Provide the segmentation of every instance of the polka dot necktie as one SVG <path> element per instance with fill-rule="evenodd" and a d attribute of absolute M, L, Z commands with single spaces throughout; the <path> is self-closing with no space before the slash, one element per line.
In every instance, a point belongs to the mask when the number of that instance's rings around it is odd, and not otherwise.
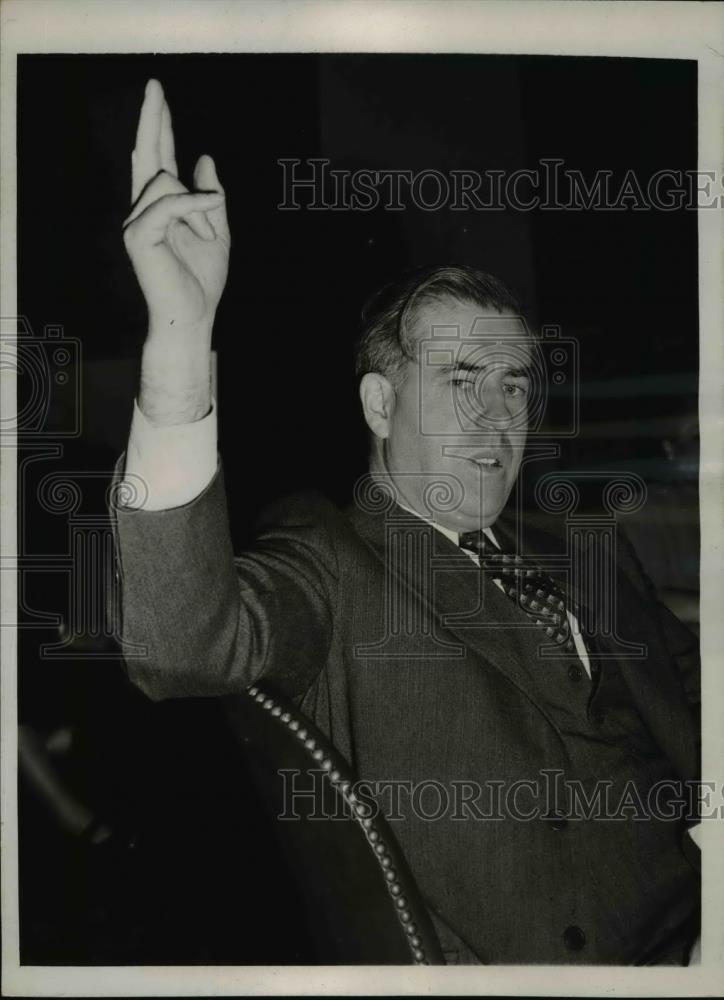
<path fill-rule="evenodd" d="M 567 615 L 565 593 L 540 566 L 532 564 L 530 559 L 499 550 L 485 535 L 482 530 L 462 534 L 459 538 L 460 547 L 478 554 L 481 568 L 486 575 L 500 583 L 505 594 L 514 603 L 533 621 L 545 631 L 546 636 L 568 652 L 573 652 L 575 648 Z"/>

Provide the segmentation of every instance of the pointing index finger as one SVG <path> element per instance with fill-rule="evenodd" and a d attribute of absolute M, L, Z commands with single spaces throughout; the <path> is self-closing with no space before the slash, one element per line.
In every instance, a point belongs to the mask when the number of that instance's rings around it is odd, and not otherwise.
<path fill-rule="evenodd" d="M 135 146 L 132 156 L 132 204 L 135 202 L 146 185 L 162 168 L 161 159 L 161 131 L 163 111 L 165 99 L 161 85 L 156 79 L 150 79 L 147 84 L 139 118 Z"/>
<path fill-rule="evenodd" d="M 176 177 L 178 176 L 178 170 L 175 157 L 175 145 L 171 117 L 167 101 L 164 99 L 161 116 L 160 137 L 160 152 L 161 168 Z"/>

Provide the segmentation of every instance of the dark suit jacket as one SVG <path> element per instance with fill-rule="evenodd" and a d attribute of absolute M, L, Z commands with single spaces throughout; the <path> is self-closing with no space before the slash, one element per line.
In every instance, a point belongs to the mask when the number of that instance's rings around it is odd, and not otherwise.
<path fill-rule="evenodd" d="M 147 657 L 127 659 L 130 677 L 151 698 L 229 695 L 264 677 L 292 696 L 327 734 L 363 778 L 413 782 L 508 782 L 536 778 L 542 768 L 571 769 L 565 733 L 551 711 L 536 666 L 539 630 L 521 626 L 520 612 L 492 582 L 485 582 L 464 553 L 420 519 L 410 516 L 403 529 L 442 566 L 432 582 L 424 560 L 406 566 L 390 564 L 385 514 L 338 509 L 317 494 L 297 495 L 272 506 L 261 519 L 256 547 L 236 559 L 232 552 L 221 472 L 202 496 L 191 504 L 168 512 L 118 511 L 117 536 L 122 586 L 122 639 L 147 646 Z M 638 902 L 656 876 L 620 824 L 588 824 L 558 837 L 542 822 L 422 820 L 409 814 L 393 826 L 438 926 L 444 950 L 461 961 L 506 962 L 628 962 L 637 960 Z M 697 777 L 697 641 L 657 600 L 631 549 L 622 541 L 618 557 L 617 592 L 619 633 L 648 647 L 648 659 L 621 665 L 640 714 L 679 777 Z M 561 933 L 572 924 L 587 929 L 587 946 L 581 952 L 567 950 Z M 394 588 L 407 607 L 407 629 L 387 620 Z M 463 616 L 479 607 L 481 585 L 484 605 L 473 626 Z M 534 535 L 547 551 L 558 544 L 553 536 Z"/>

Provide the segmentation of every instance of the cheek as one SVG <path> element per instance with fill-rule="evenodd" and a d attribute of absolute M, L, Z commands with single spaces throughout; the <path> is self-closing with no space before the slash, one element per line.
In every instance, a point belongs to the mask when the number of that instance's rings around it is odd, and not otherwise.
<path fill-rule="evenodd" d="M 444 390 L 438 390 L 423 401 L 424 409 L 424 416 L 423 427 L 427 432 L 427 436 L 434 441 L 440 449 L 444 443 L 451 443 L 451 436 L 458 438 L 465 433 L 465 408 L 459 410 L 453 397 L 450 393 Z"/>
<path fill-rule="evenodd" d="M 523 447 L 514 446 L 509 477 L 511 483 L 517 479 L 522 461 L 523 457 Z"/>
<path fill-rule="evenodd" d="M 398 468 L 413 471 L 420 466 L 420 458 L 425 442 L 424 438 L 420 436 L 417 418 L 417 410 L 408 396 L 404 395 L 396 401 L 394 416 L 390 430 L 389 445 L 394 463 Z"/>

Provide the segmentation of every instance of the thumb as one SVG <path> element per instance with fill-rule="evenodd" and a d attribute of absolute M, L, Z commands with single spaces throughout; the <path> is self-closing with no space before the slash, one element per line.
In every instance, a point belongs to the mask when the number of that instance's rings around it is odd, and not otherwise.
<path fill-rule="evenodd" d="M 217 191 L 223 194 L 224 190 L 219 180 L 214 160 L 211 156 L 202 155 L 196 163 L 193 180 L 195 191 Z M 228 243 L 230 235 L 225 200 L 216 208 L 207 212 L 207 216 L 217 234 Z"/>
<path fill-rule="evenodd" d="M 193 176 L 194 188 L 198 191 L 223 191 L 217 175 L 215 164 L 213 158 L 207 155 L 202 155 L 198 160 L 195 167 Z"/>

